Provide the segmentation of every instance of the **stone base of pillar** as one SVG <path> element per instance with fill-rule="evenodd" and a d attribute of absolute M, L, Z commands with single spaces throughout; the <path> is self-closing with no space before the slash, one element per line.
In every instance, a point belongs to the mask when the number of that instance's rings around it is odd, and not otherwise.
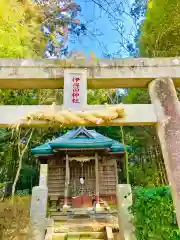
<path fill-rule="evenodd" d="M 129 210 L 129 209 L 132 205 L 133 201 L 132 200 L 132 192 L 131 185 L 129 184 L 118 184 L 116 188 L 117 201 L 118 213 L 119 222 L 120 234 L 120 239 L 122 240 L 126 240 L 126 239 L 130 240 L 134 240 L 136 239 L 134 233 L 135 228 L 134 227 L 132 223 L 132 216 Z"/>
<path fill-rule="evenodd" d="M 100 208 L 101 207 L 99 203 L 96 203 L 96 208 Z"/>
<path fill-rule="evenodd" d="M 104 207 L 103 207 L 98 203 L 96 203 L 95 208 L 95 209 L 96 212 L 100 212 L 104 211 Z"/>
<path fill-rule="evenodd" d="M 64 204 L 63 207 L 65 209 L 70 208 L 70 206 L 66 204 Z"/>
<path fill-rule="evenodd" d="M 30 215 L 30 227 L 28 233 L 28 239 L 31 239 L 44 240 L 44 235 L 47 224 L 46 214 L 47 212 L 47 206 L 48 192 L 48 188 L 44 186 L 35 186 L 37 187 L 33 187 L 32 192 L 31 202 Z"/>

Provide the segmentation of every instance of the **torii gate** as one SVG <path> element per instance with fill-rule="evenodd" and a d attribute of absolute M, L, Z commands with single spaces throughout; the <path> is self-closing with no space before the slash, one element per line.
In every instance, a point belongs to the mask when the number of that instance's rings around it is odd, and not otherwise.
<path fill-rule="evenodd" d="M 175 87 L 180 87 L 180 58 L 157 58 L 145 59 L 125 59 L 109 60 L 105 59 L 94 62 L 87 61 L 83 59 L 78 59 L 74 61 L 54 60 L 32 61 L 34 60 L 0 60 L 0 88 L 22 89 L 43 88 L 51 89 L 56 88 L 64 88 L 64 106 L 78 108 L 91 108 L 92 106 L 87 106 L 87 88 L 95 89 L 126 88 L 149 88 L 152 104 L 142 104 L 124 105 L 125 115 L 124 119 L 117 119 L 107 123 L 110 126 L 130 126 L 147 125 L 156 126 L 161 145 L 167 172 L 169 183 L 172 189 L 172 193 L 175 206 L 178 224 L 180 227 L 180 133 L 180 107 L 176 93 Z M 0 106 L 0 127 L 7 127 L 28 113 L 38 109 L 43 109 L 45 106 Z M 72 89 L 71 82 L 74 76 L 79 78 L 81 83 L 79 102 L 73 105 L 71 101 L 72 93 Z M 32 122 L 28 125 L 24 120 L 24 125 L 31 126 L 47 127 L 47 122 Z M 103 108 L 103 106 L 93 106 L 95 108 Z M 108 125 L 103 123 L 101 125 Z"/>

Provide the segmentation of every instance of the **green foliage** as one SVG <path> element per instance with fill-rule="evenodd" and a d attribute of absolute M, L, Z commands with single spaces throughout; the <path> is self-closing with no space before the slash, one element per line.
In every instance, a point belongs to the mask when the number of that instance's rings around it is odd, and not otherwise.
<path fill-rule="evenodd" d="M 44 51 L 45 41 L 44 35 L 41 32 L 40 26 L 43 20 L 43 17 L 40 10 L 33 0 L 0 0 L 0 32 L 1 36 L 0 41 L 0 58 L 41 58 L 43 51 Z M 12 133 L 10 129 L 0 129 L 0 181 L 4 181 L 13 180 L 16 172 L 19 158 L 18 154 L 17 141 L 17 137 L 12 137 Z M 38 90 L 22 90 L 0 89 L 0 105 L 4 105 L 6 104 L 13 105 L 29 104 L 27 105 L 37 104 L 39 99 Z M 28 161 L 28 157 L 26 156 L 26 161 Z"/>
<path fill-rule="evenodd" d="M 101 105 L 107 103 L 112 103 L 111 101 L 112 95 L 114 91 L 114 90 L 98 89 L 94 89 L 96 90 L 88 90 L 88 104 L 93 105 Z"/>
<path fill-rule="evenodd" d="M 123 97 L 123 103 L 128 104 L 136 104 L 140 103 L 143 104 L 150 103 L 150 99 L 148 91 L 148 89 L 146 89 L 132 88 L 128 90 L 128 94 L 127 95 Z"/>
<path fill-rule="evenodd" d="M 132 212 L 134 215 L 134 222 L 136 230 L 135 231 L 137 240 L 180 240 L 180 232 L 177 225 L 176 218 L 173 205 L 170 191 L 168 187 L 159 187 L 157 188 L 138 188 L 134 190 L 134 203 L 132 208 Z"/>
<path fill-rule="evenodd" d="M 101 126 L 99 127 L 88 128 L 90 129 L 94 129 L 101 134 L 112 139 L 119 141 L 121 141 L 121 135 L 120 128 L 119 126 L 115 127 L 117 126 L 110 127 L 104 126 Z"/>
<path fill-rule="evenodd" d="M 32 189 L 33 186 L 37 184 L 38 172 L 36 168 L 30 165 L 24 164 L 21 170 L 19 180 L 17 184 L 17 189 L 19 190 L 28 189 Z M 17 195 L 17 192 L 16 193 Z M 29 195 L 29 192 L 28 193 Z"/>
<path fill-rule="evenodd" d="M 130 164 L 129 169 L 130 181 L 132 185 L 133 186 L 150 187 L 159 186 L 161 182 L 159 170 L 157 167 L 158 166 L 154 163 L 157 161 L 152 160 L 152 162 L 140 163 L 135 164 L 137 163 Z"/>
<path fill-rule="evenodd" d="M 0 36 L 1 34 L 0 43 L 0 58 L 34 58 L 40 55 L 42 51 L 45 42 L 43 35 L 40 31 L 40 15 L 38 10 L 36 6 L 32 4 L 32 1 L 28 0 L 24 1 L 10 0 L 0 0 Z"/>
<path fill-rule="evenodd" d="M 139 50 L 140 56 L 145 57 L 165 57 L 176 56 L 180 55 L 180 34 L 179 30 L 180 22 L 180 17 L 179 13 L 180 9 L 180 2 L 177 0 L 152 0 L 148 2 L 148 7 L 147 11 L 145 15 L 145 20 L 141 26 L 141 31 L 138 43 Z M 127 135 L 132 139 L 136 140 L 136 145 L 141 155 L 145 154 L 143 161 L 136 160 L 135 164 L 130 167 L 130 173 L 133 186 L 134 185 L 150 186 L 152 185 L 156 186 L 160 183 L 167 183 L 166 173 L 165 169 L 163 165 L 162 155 L 156 156 L 152 156 L 152 161 L 149 162 L 147 148 L 154 148 L 154 153 L 158 149 L 159 153 L 161 152 L 158 139 L 157 140 L 156 134 L 153 128 L 147 127 L 139 127 L 137 128 L 129 128 L 129 132 L 126 132 L 126 137 Z M 148 89 L 128 89 L 128 95 L 124 97 L 123 102 L 126 103 L 150 103 L 150 99 Z M 135 158 L 137 155 L 137 151 L 133 157 Z M 180 97 L 178 88 L 177 92 Z M 153 150 L 150 151 L 153 153 Z"/>
<path fill-rule="evenodd" d="M 22 190 L 17 190 L 16 192 L 16 196 L 22 197 L 25 196 L 29 196 L 30 192 L 30 190 L 29 189 L 26 189 Z"/>
<path fill-rule="evenodd" d="M 130 172 L 130 181 L 133 186 L 157 186 L 167 184 L 167 180 L 166 173 L 161 152 L 161 150 L 158 139 L 156 133 L 156 128 L 147 126 L 142 127 L 140 126 L 138 127 L 130 127 L 124 128 L 125 132 L 125 140 L 126 144 L 130 145 L 135 147 L 135 151 L 129 156 L 131 164 L 129 168 Z M 132 89 L 134 88 L 128 90 L 128 95 L 124 96 L 123 103 L 128 104 L 150 104 L 150 99 L 148 89 Z"/>
<path fill-rule="evenodd" d="M 5 183 L 0 183 L 0 189 L 4 187 L 5 185 Z"/>
<path fill-rule="evenodd" d="M 146 15 L 145 21 L 141 27 L 141 33 L 138 45 L 140 49 L 140 55 L 148 57 L 163 57 L 176 56 L 180 55 L 180 30 L 179 32 L 180 24 L 180 17 L 179 13 L 180 9 L 180 4 L 179 0 L 153 0 L 149 5 Z"/>
<path fill-rule="evenodd" d="M 0 199 L 3 197 L 4 193 L 4 191 L 5 183 L 0 183 Z"/>
<path fill-rule="evenodd" d="M 0 89 L 0 96 L 1 96 L 0 100 L 0 104 L 3 105 L 15 105 L 13 104 L 21 105 L 25 104 L 30 105 L 36 105 L 38 102 L 38 92 L 35 90 L 20 90 L 4 89 Z"/>

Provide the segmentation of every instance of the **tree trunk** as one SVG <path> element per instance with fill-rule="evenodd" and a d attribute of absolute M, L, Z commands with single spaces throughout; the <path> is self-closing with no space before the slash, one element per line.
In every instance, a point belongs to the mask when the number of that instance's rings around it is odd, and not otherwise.
<path fill-rule="evenodd" d="M 12 190 L 12 201 L 13 203 L 16 187 L 17 183 L 19 179 L 20 173 L 22 166 L 23 157 L 26 151 L 32 136 L 33 132 L 33 130 L 32 130 L 29 137 L 27 142 L 26 145 L 22 151 L 21 153 L 20 146 L 20 131 L 19 134 L 18 149 L 19 156 L 19 160 L 18 169 L 13 183 Z"/>
<path fill-rule="evenodd" d="M 18 169 L 16 173 L 15 179 L 12 186 L 12 200 L 13 200 L 15 193 L 17 183 L 19 179 L 20 173 L 22 166 L 22 162 L 23 156 L 20 156 L 19 162 Z"/>

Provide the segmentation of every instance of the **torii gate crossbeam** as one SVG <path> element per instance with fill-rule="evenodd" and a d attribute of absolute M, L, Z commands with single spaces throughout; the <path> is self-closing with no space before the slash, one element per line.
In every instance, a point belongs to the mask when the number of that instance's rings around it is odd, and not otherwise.
<path fill-rule="evenodd" d="M 64 69 L 71 68 L 87 69 L 87 87 L 93 89 L 130 88 L 147 88 L 152 79 L 155 79 L 159 77 L 171 77 L 174 81 L 175 87 L 180 87 L 180 57 L 175 58 L 155 58 L 117 59 L 116 60 L 102 59 L 96 61 L 80 59 L 70 60 L 67 61 L 63 60 L 22 60 L 0 59 L 0 88 L 23 89 L 30 89 L 34 88 L 43 89 L 48 89 L 63 88 L 64 84 Z"/>

